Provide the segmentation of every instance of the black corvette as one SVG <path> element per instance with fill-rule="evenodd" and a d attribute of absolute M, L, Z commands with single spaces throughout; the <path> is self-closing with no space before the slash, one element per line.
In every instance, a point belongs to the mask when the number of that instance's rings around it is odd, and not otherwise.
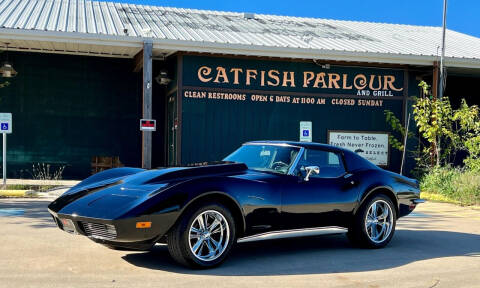
<path fill-rule="evenodd" d="M 65 231 L 87 236 L 94 241 L 112 248 L 147 249 L 160 242 L 166 242 L 171 256 L 179 263 L 194 267 L 209 267 L 217 265 L 225 259 L 236 242 L 303 235 L 346 232 L 349 239 L 356 245 L 371 248 L 379 248 L 387 245 L 393 236 L 397 219 L 408 214 L 422 201 L 419 197 L 419 186 L 417 181 L 382 169 L 350 151 L 323 144 L 296 142 L 264 141 L 246 143 L 221 162 L 197 167 L 182 167 L 148 170 L 133 168 L 116 168 L 93 175 L 72 188 L 49 205 L 49 210 L 59 228 Z"/>

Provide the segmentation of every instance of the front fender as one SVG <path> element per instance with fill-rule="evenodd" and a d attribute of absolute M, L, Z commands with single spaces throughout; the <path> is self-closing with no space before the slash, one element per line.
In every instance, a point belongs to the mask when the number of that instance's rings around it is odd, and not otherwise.
<path fill-rule="evenodd" d="M 245 217 L 245 213 L 237 199 L 227 193 L 220 191 L 206 191 L 208 192 L 197 193 L 197 195 L 190 200 L 180 211 L 180 215 L 181 215 L 196 203 L 203 200 L 217 198 L 221 203 L 227 199 L 230 209 L 235 209 L 235 211 L 230 211 L 234 214 L 237 214 L 242 221 L 241 226 L 244 233 L 246 225 Z"/>
<path fill-rule="evenodd" d="M 245 228 L 245 221 L 244 212 L 239 201 L 234 197 L 234 193 L 228 193 L 228 184 L 232 181 L 227 181 L 221 177 L 213 177 L 209 178 L 191 179 L 177 183 L 171 184 L 160 191 L 152 193 L 152 196 L 146 199 L 139 205 L 127 212 L 122 218 L 137 217 L 144 215 L 169 215 L 162 219 L 168 219 L 168 223 L 164 223 L 161 225 L 167 225 L 169 230 L 187 209 L 192 205 L 203 198 L 215 198 L 216 195 L 219 200 L 229 203 L 236 210 L 231 212 L 237 214 L 242 220 L 242 227 Z"/>

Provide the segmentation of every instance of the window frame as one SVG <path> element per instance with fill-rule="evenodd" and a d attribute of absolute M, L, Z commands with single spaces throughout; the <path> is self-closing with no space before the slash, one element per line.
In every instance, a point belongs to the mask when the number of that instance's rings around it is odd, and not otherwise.
<path fill-rule="evenodd" d="M 339 156 L 339 158 L 343 165 L 344 171 L 343 173 L 338 176 L 334 177 L 319 177 L 316 175 L 311 175 L 312 179 L 314 178 L 319 179 L 334 179 L 343 177 L 348 174 L 349 174 L 344 155 L 343 151 L 341 151 L 330 149 L 326 149 L 318 147 L 313 147 L 305 148 L 307 147 L 302 147 L 295 160 L 288 174 L 289 175 L 295 175 L 294 171 L 297 170 L 297 166 L 300 169 L 298 166 L 301 158 L 306 151 L 307 150 L 312 150 L 325 152 L 329 153 L 333 153 Z"/>

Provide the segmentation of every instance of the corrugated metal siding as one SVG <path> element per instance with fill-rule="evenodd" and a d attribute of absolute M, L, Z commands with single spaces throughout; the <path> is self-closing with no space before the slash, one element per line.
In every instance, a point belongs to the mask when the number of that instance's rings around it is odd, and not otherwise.
<path fill-rule="evenodd" d="M 147 36 L 162 39 L 231 44 L 241 44 L 274 47 L 296 48 L 320 50 L 435 56 L 439 54 L 441 27 L 432 27 L 349 21 L 267 15 L 255 15 L 255 19 L 247 19 L 240 13 L 198 10 L 79 0 L 2 0 L 0 4 L 0 27 L 5 28 L 65 32 L 73 32 L 97 34 L 112 35 Z M 447 34 L 446 57 L 480 59 L 480 39 L 475 37 L 449 30 Z"/>
<path fill-rule="evenodd" d="M 14 132 L 9 137 L 8 159 L 9 163 L 8 177 L 16 178 L 31 177 L 33 163 L 49 163 L 55 168 L 59 165 L 66 165 L 63 177 L 67 179 L 77 179 L 89 176 L 91 172 L 91 156 L 119 156 L 122 163 L 128 166 L 140 166 L 141 142 L 141 134 L 138 128 L 138 118 L 141 113 L 141 94 L 142 74 L 132 72 L 131 59 L 99 58 L 65 55 L 45 54 L 41 56 L 31 53 L 9 52 L 9 57 L 19 73 L 9 86 L 0 90 L 0 110 L 12 112 L 15 121 Z"/>

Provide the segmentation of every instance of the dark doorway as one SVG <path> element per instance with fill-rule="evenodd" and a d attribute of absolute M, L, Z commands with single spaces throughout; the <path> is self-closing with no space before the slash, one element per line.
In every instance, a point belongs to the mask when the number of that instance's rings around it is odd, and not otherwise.
<path fill-rule="evenodd" d="M 457 73 L 451 72 L 447 74 L 447 79 L 446 86 L 445 95 L 449 97 L 453 108 L 458 108 L 459 104 L 460 104 L 462 99 L 465 99 L 468 105 L 480 105 L 480 98 L 478 95 L 478 84 L 480 80 L 480 74 L 478 71 L 472 72 L 470 73 Z"/>

